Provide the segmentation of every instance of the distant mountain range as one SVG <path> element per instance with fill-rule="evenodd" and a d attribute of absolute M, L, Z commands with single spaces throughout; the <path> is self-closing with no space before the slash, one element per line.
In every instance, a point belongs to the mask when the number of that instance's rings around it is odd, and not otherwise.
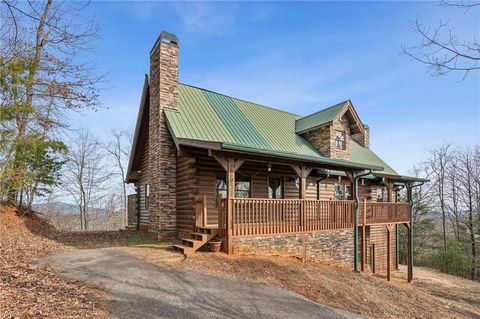
<path fill-rule="evenodd" d="M 60 212 L 64 214 L 77 214 L 79 213 L 79 209 L 77 205 L 70 203 L 63 202 L 59 201 L 54 201 L 56 202 L 44 203 L 39 203 L 33 204 L 33 210 L 34 210 L 40 213 L 53 210 L 57 212 Z M 94 212 L 102 214 L 106 211 L 102 208 L 94 208 Z"/>

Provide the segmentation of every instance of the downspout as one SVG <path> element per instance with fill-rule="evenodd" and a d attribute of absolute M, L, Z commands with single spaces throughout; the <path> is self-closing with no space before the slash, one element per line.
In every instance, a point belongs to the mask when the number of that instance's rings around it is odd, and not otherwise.
<path fill-rule="evenodd" d="M 396 270 L 399 270 L 399 261 L 400 263 L 399 256 L 400 250 L 399 245 L 400 247 L 399 233 L 399 229 L 398 224 L 395 224 L 395 237 L 396 241 L 395 245 L 396 249 L 395 255 L 396 253 Z M 404 186 L 397 186 L 396 195 L 396 202 L 398 202 L 398 192 L 404 188 Z"/>
<path fill-rule="evenodd" d="M 359 178 L 369 175 L 372 173 L 372 169 L 368 169 L 370 170 L 366 173 L 361 174 L 357 175 L 355 173 L 353 182 L 354 184 L 354 191 L 355 209 L 355 213 L 354 234 L 354 270 L 355 272 L 359 272 L 358 267 L 358 225 L 359 205 L 358 186 L 358 182 Z"/>
<path fill-rule="evenodd" d="M 409 243 L 409 250 L 410 254 L 408 260 L 409 265 L 408 266 L 411 270 L 411 278 L 408 278 L 409 283 L 413 278 L 413 251 L 414 247 L 413 242 L 413 233 L 414 229 L 413 224 L 413 191 L 412 193 L 413 188 L 421 186 L 425 183 L 423 182 L 418 183 L 420 184 L 415 185 L 411 185 L 407 188 L 408 192 L 408 196 L 410 204 L 410 235 L 411 237 Z"/>
<path fill-rule="evenodd" d="M 321 194 L 320 189 L 320 185 L 321 181 L 322 181 L 329 178 L 330 174 L 328 173 L 324 176 L 322 176 L 318 178 L 316 182 L 317 182 L 317 200 L 320 200 L 320 196 Z"/>

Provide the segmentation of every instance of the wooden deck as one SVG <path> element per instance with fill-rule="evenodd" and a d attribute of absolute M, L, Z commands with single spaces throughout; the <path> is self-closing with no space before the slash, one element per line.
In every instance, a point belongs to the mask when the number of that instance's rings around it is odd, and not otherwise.
<path fill-rule="evenodd" d="M 220 234 L 230 234 L 230 236 L 248 236 L 282 234 L 330 230 L 349 229 L 355 228 L 355 202 L 350 200 L 340 201 L 330 201 L 295 199 L 269 199 L 247 198 L 222 199 L 219 205 L 219 216 Z M 358 225 L 391 224 L 406 223 L 410 222 L 410 203 L 372 203 L 366 202 L 361 204 L 359 208 Z M 226 209 L 228 201 L 231 201 L 231 217 Z"/>
<path fill-rule="evenodd" d="M 230 254 L 232 238 L 243 236 L 264 236 L 347 229 L 354 229 L 356 224 L 361 230 L 361 253 L 360 268 L 364 272 L 366 260 L 366 226 L 373 225 L 385 225 L 387 230 L 387 279 L 390 280 L 391 268 L 391 240 L 394 224 L 404 224 L 407 228 L 409 238 L 410 236 L 410 203 L 396 202 L 360 202 L 356 212 L 356 202 L 352 200 L 330 201 L 299 199 L 223 198 L 219 195 L 217 206 L 217 220 L 218 224 L 212 225 L 208 223 L 207 196 L 198 196 L 195 201 L 195 230 L 186 237 L 182 238 L 182 243 L 173 247 L 185 254 L 193 253 L 217 235 L 225 240 L 224 250 Z M 411 267 L 409 267 L 409 280 L 411 280 Z"/>

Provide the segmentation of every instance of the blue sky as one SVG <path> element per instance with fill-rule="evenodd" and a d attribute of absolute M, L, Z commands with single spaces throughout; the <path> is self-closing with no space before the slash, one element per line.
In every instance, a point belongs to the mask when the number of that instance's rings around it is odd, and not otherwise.
<path fill-rule="evenodd" d="M 180 81 L 186 83 L 296 113 L 306 115 L 350 98 L 363 121 L 371 127 L 371 148 L 400 173 L 406 174 L 413 164 L 424 159 L 431 148 L 445 141 L 461 145 L 478 143 L 480 134 L 480 74 L 472 74 L 462 81 L 460 74 L 441 77 L 429 77 L 425 66 L 411 61 L 401 53 L 400 45 L 417 43 L 416 35 L 410 31 L 410 22 L 418 16 L 424 23 L 436 25 L 440 21 L 451 19 L 456 32 L 463 37 L 471 38 L 480 28 L 479 10 L 464 11 L 439 6 L 437 2 L 271 2 L 263 3 L 207 2 L 174 3 L 164 2 L 93 2 L 88 13 L 95 16 L 100 28 L 100 39 L 95 44 L 95 51 L 87 58 L 95 62 L 99 70 L 108 74 L 101 97 L 105 107 L 100 111 L 71 116 L 72 128 L 86 128 L 102 139 L 112 127 L 132 130 L 136 119 L 144 75 L 149 69 L 149 51 L 161 31 L 165 30 L 176 34 L 180 41 Z"/>

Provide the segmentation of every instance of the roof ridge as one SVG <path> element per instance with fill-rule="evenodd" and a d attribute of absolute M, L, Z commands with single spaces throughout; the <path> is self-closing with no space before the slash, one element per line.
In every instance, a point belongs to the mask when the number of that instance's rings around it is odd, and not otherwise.
<path fill-rule="evenodd" d="M 325 111 L 329 110 L 342 104 L 344 104 L 350 101 L 350 99 L 348 99 L 343 101 L 326 108 L 310 114 L 305 116 L 298 119 L 296 119 L 296 121 L 308 118 L 318 114 Z"/>
<path fill-rule="evenodd" d="M 248 103 L 253 104 L 257 106 L 269 109 L 276 111 L 281 112 L 298 117 L 302 118 L 302 116 L 298 114 L 290 112 L 277 108 L 265 105 L 239 98 L 228 95 L 211 90 L 203 88 L 189 84 L 185 83 L 179 83 L 179 84 L 187 86 L 201 90 L 224 96 L 229 98 Z"/>

